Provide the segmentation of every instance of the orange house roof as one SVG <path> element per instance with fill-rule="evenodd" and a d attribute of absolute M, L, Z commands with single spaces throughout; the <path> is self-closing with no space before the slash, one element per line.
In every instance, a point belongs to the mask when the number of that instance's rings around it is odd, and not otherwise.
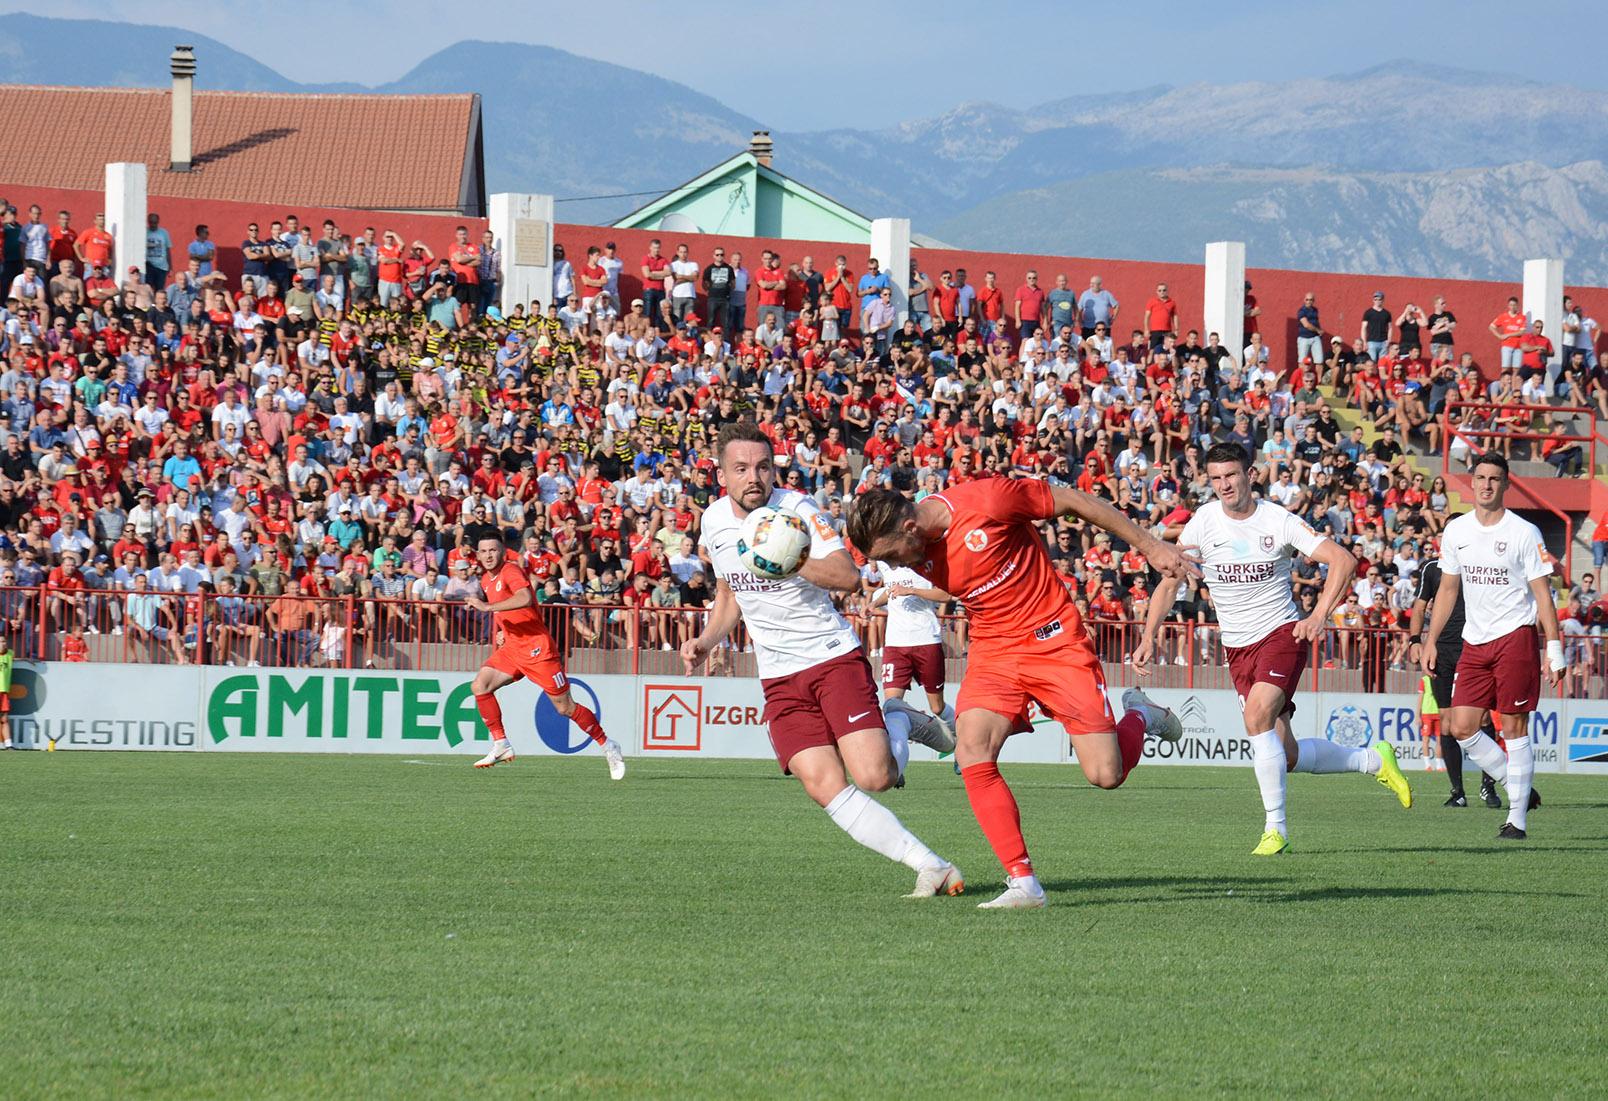
<path fill-rule="evenodd" d="M 328 95 L 195 91 L 191 172 L 170 171 L 170 94 L 169 90 L 0 85 L 0 110 L 6 118 L 29 120 L 30 141 L 9 143 L 0 154 L 0 179 L 10 184 L 98 190 L 103 186 L 107 162 L 145 162 L 150 195 L 200 199 L 262 201 L 318 206 L 481 215 L 485 207 L 479 95 Z"/>

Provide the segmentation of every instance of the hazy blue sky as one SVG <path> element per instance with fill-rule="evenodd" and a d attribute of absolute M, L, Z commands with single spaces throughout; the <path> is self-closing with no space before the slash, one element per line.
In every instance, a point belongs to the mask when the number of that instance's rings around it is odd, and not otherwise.
<path fill-rule="evenodd" d="M 1155 0 L 1137 12 L 1121 4 L 1054 3 L 1047 0 L 942 0 L 884 5 L 827 0 L 787 3 L 625 0 L 557 5 L 499 0 L 164 0 L 54 0 L 49 4 L 0 0 L 0 8 L 49 15 L 171 25 L 198 31 L 255 56 L 294 80 L 327 80 L 336 57 L 343 77 L 373 83 L 394 79 L 439 48 L 463 38 L 540 43 L 675 79 L 787 130 L 885 124 L 942 112 L 960 102 L 984 99 L 1019 107 L 1074 94 L 1203 81 L 1222 83 L 1334 75 L 1403 57 L 1471 69 L 1608 88 L 1608 65 L 1602 65 L 1608 3 L 1586 0 L 1393 2 L 1389 4 L 1248 0 L 1211 4 Z"/>

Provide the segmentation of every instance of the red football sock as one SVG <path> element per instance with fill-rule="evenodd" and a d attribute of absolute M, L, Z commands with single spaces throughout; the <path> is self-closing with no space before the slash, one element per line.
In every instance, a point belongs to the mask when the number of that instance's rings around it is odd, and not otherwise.
<path fill-rule="evenodd" d="M 600 746 L 606 742 L 607 736 L 593 711 L 583 705 L 577 704 L 570 717 L 572 721 L 594 740 Z"/>
<path fill-rule="evenodd" d="M 1123 781 L 1142 758 L 1146 723 L 1144 715 L 1137 711 L 1128 711 L 1119 722 L 1116 731 L 1122 763 L 1122 777 Z"/>
<path fill-rule="evenodd" d="M 493 693 L 475 694 L 476 705 L 484 723 L 494 740 L 504 740 L 506 737 L 502 723 L 502 712 Z"/>
<path fill-rule="evenodd" d="M 975 817 L 996 855 L 1011 877 L 1034 875 L 1021 830 L 1019 809 L 1013 795 L 994 762 L 982 762 L 962 769 L 961 773 Z"/>

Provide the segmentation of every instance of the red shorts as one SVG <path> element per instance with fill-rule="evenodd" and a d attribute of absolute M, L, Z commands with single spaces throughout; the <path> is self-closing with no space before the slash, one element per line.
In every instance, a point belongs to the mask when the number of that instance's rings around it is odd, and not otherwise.
<path fill-rule="evenodd" d="M 1281 689 L 1285 693 L 1286 701 L 1282 714 L 1287 717 L 1296 713 L 1293 698 L 1309 660 L 1311 644 L 1294 638 L 1295 621 L 1278 627 L 1256 643 L 1245 647 L 1224 647 L 1232 680 L 1242 706 L 1256 683 L 1268 683 Z"/>
<path fill-rule="evenodd" d="M 11 697 L 9 691 L 0 693 L 0 714 L 10 713 L 12 707 Z"/>
<path fill-rule="evenodd" d="M 882 728 L 883 720 L 878 693 L 865 653 L 857 650 L 792 674 L 761 680 L 765 700 L 764 717 L 774 752 L 784 774 L 788 774 L 790 760 L 802 750 L 818 746 L 835 746 L 840 738 L 855 731 Z"/>
<path fill-rule="evenodd" d="M 916 646 L 885 646 L 882 652 L 882 688 L 887 689 L 908 689 L 914 680 L 930 693 L 942 693 L 946 679 L 944 650 L 941 642 Z"/>
<path fill-rule="evenodd" d="M 1510 714 L 1527 714 L 1538 707 L 1541 677 L 1538 637 L 1534 625 L 1529 625 L 1486 643 L 1464 645 L 1453 682 L 1451 707 L 1472 707 Z"/>
<path fill-rule="evenodd" d="M 976 707 L 1011 718 L 1015 733 L 1031 730 L 1029 707 L 1035 702 L 1047 716 L 1060 722 L 1070 736 L 1115 731 L 1117 722 L 1108 703 L 1102 665 L 1079 624 L 1074 621 L 1049 645 L 1013 645 L 1003 642 L 973 643 L 968 654 L 967 667 L 955 705 L 957 715 Z"/>
<path fill-rule="evenodd" d="M 509 641 L 494 651 L 484 664 L 509 675 L 515 679 L 528 679 L 550 695 L 561 695 L 568 687 L 563 667 L 556 654 L 550 641 Z"/>

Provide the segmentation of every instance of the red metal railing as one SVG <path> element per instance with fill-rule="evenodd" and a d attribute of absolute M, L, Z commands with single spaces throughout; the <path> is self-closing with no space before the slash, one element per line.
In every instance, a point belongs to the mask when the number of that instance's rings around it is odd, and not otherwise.
<path fill-rule="evenodd" d="M 468 672 L 478 669 L 493 641 L 491 616 L 454 601 L 391 600 L 373 597 L 239 596 L 34 588 L 0 589 L 0 630 L 20 659 L 34 660 L 230 665 L 275 668 L 339 667 Z M 615 605 L 546 605 L 540 609 L 571 674 L 618 674 L 684 676 L 680 645 L 702 629 L 706 610 Z M 1217 624 L 1170 621 L 1161 626 L 1148 678 L 1138 678 L 1131 661 L 1142 631 L 1139 622 L 1090 619 L 1084 626 L 1113 688 L 1137 685 L 1182 689 L 1232 689 Z M 1314 646 L 1304 689 L 1312 691 L 1418 694 L 1420 672 L 1407 661 L 1409 636 L 1401 628 L 1329 628 Z M 1608 636 L 1575 636 L 1567 641 L 1572 666 L 1563 696 L 1608 695 Z M 752 641 L 740 625 L 696 675 L 757 676 Z M 959 681 L 965 669 L 967 622 L 963 615 L 941 617 L 949 681 Z M 881 648 L 884 613 L 850 616 L 874 661 Z"/>

